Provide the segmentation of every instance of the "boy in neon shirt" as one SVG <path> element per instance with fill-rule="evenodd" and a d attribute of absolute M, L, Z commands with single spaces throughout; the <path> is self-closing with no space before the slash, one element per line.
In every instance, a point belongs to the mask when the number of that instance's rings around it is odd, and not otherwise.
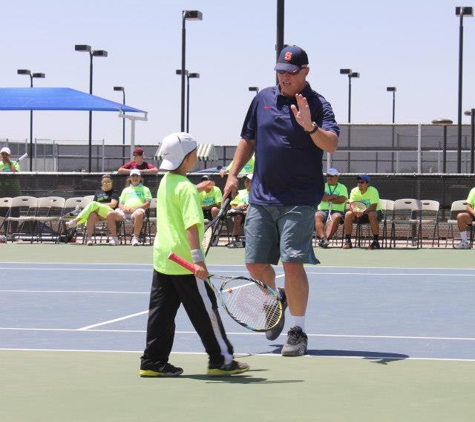
<path fill-rule="evenodd" d="M 153 273 L 147 329 L 146 346 L 141 360 L 140 377 L 168 377 L 179 376 L 184 370 L 167 363 L 172 349 L 175 332 L 175 317 L 179 307 L 183 305 L 209 356 L 208 376 L 228 376 L 248 371 L 249 365 L 233 360 L 233 347 L 227 338 L 217 307 L 217 300 L 213 291 L 204 280 L 208 276 L 202 245 L 204 230 L 204 220 L 197 189 L 185 175 L 192 170 L 197 160 L 196 142 L 187 132 L 168 135 L 162 142 L 163 159 L 160 169 L 168 171 L 162 179 L 157 192 L 157 213 L 162 224 L 158 228 L 154 243 Z M 194 274 L 168 259 L 169 252 L 174 252 L 190 262 L 194 263 L 195 270 Z"/>

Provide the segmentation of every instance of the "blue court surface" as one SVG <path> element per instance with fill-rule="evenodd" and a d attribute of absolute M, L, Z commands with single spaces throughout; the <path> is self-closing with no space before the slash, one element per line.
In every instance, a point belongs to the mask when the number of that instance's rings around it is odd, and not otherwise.
<path fill-rule="evenodd" d="M 331 356 L 348 358 L 395 359 L 475 360 L 475 269 L 430 269 L 325 267 L 307 267 L 310 285 L 310 297 L 305 328 L 309 337 L 309 357 Z M 142 351 L 144 346 L 149 294 L 152 272 L 151 265 L 17 263 L 0 263 L 0 350 Z M 291 323 L 288 311 L 285 331 L 276 341 L 268 342 L 262 333 L 254 333 L 239 326 L 221 310 L 222 318 L 236 353 L 279 355 L 286 338 L 285 333 Z M 180 309 L 177 321 L 177 332 L 173 352 L 202 353 L 203 348 L 184 311 Z M 214 266 L 208 268 L 213 274 L 230 275 L 247 274 L 243 266 Z M 278 273 L 277 285 L 284 286 L 283 275 Z"/>

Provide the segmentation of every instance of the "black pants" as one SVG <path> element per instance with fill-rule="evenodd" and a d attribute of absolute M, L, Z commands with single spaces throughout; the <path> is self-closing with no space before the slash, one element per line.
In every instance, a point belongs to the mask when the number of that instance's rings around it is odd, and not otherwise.
<path fill-rule="evenodd" d="M 175 332 L 175 321 L 176 313 L 182 303 L 209 356 L 209 366 L 222 365 L 229 362 L 233 355 L 233 347 L 227 338 L 217 307 L 216 295 L 207 283 L 198 279 L 193 275 L 165 275 L 154 270 L 150 299 L 146 341 L 146 346 L 141 361 L 141 369 L 152 369 L 168 361 L 172 349 Z"/>

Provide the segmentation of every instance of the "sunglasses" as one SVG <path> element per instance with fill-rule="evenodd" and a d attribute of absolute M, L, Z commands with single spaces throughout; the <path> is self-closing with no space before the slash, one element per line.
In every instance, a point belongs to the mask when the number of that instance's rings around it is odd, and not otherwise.
<path fill-rule="evenodd" d="M 358 181 L 357 184 L 366 184 L 369 182 L 362 181 Z"/>
<path fill-rule="evenodd" d="M 283 75 L 283 74 L 296 75 L 300 73 L 300 71 L 306 68 L 306 66 L 302 66 L 301 68 L 293 72 L 289 72 L 285 70 L 277 70 L 277 73 Z"/>
<path fill-rule="evenodd" d="M 131 175 L 129 176 L 131 177 L 141 177 L 139 175 L 135 174 Z"/>
<path fill-rule="evenodd" d="M 103 186 L 106 185 L 112 185 L 112 182 L 102 182 L 101 186 L 102 184 Z"/>

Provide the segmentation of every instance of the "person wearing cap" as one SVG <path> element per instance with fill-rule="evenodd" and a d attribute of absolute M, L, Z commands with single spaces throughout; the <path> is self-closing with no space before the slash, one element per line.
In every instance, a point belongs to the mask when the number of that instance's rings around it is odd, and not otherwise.
<path fill-rule="evenodd" d="M 95 192 L 93 199 L 76 217 L 66 223 L 66 227 L 70 229 L 74 228 L 78 225 L 85 224 L 87 225 L 85 242 L 87 246 L 94 246 L 93 235 L 96 222 L 103 221 L 107 219 L 108 214 L 117 208 L 119 199 L 119 193 L 113 186 L 112 176 L 108 174 L 104 174 L 101 179 L 101 188 Z"/>
<path fill-rule="evenodd" d="M 0 163 L 0 172 L 7 172 L 14 173 L 20 171 L 20 166 L 18 162 L 13 160 L 11 160 L 11 152 L 10 148 L 6 147 L 3 147 L 0 151 L 1 158 L 2 160 Z"/>
<path fill-rule="evenodd" d="M 315 229 L 319 242 L 319 247 L 326 248 L 329 246 L 330 240 L 337 230 L 339 225 L 343 220 L 345 210 L 345 206 L 348 199 L 348 191 L 346 186 L 339 182 L 339 176 L 340 174 L 336 168 L 329 168 L 326 175 L 327 181 L 325 184 L 325 192 L 315 214 Z M 327 220 L 330 213 L 332 218 L 329 229 L 327 227 L 327 233 L 325 233 L 325 223 Z"/>
<path fill-rule="evenodd" d="M 245 226 L 246 245 L 245 258 L 247 267 L 252 277 L 261 280 L 274 289 L 276 276 L 273 266 L 281 259 L 285 275 L 285 291 L 279 290 L 285 308 L 287 307 L 286 294 L 292 319 L 286 343 L 282 349 L 282 356 L 300 356 L 306 354 L 308 341 L 305 332 L 305 317 L 308 299 L 308 281 L 304 263 L 318 264 L 312 245 L 316 206 L 322 199 L 324 192 L 324 179 L 322 165 L 323 153 L 337 151 L 339 131 L 331 106 L 322 95 L 314 91 L 306 79 L 310 71 L 307 53 L 296 45 L 286 47 L 280 52 L 275 68 L 278 80 L 277 86 L 262 89 L 254 97 L 247 113 L 241 133 L 241 138 L 233 158 L 234 162 L 224 190 L 223 200 L 229 195 L 234 196 L 238 189 L 238 173 L 255 153 L 255 165 Z M 275 340 L 281 333 L 285 323 L 285 317 L 282 321 L 265 335 L 268 340 Z"/>
<path fill-rule="evenodd" d="M 469 193 L 466 202 L 466 212 L 461 212 L 457 214 L 457 224 L 458 228 L 461 238 L 460 242 L 454 246 L 454 249 L 470 249 L 470 242 L 467 235 L 467 227 L 473 224 L 473 221 L 475 221 L 475 188 L 472 188 Z"/>
<path fill-rule="evenodd" d="M 351 249 L 352 245 L 351 238 L 353 223 L 369 224 L 373 235 L 373 240 L 368 249 L 380 249 L 379 238 L 379 223 L 383 217 L 382 211 L 379 199 L 379 192 L 375 187 L 370 185 L 372 179 L 366 174 L 362 174 L 357 177 L 357 186 L 351 190 L 349 200 L 350 209 L 345 213 L 344 228 L 345 242 L 344 240 L 343 249 Z M 363 202 L 366 206 L 366 211 L 360 212 L 351 210 L 351 204 L 356 201 Z"/>
<path fill-rule="evenodd" d="M 131 242 L 132 246 L 138 246 L 140 233 L 144 222 L 145 212 L 150 206 L 152 196 L 149 188 L 143 185 L 143 179 L 139 170 L 133 169 L 127 179 L 125 188 L 122 192 L 119 198 L 119 204 L 118 208 L 107 215 L 107 224 L 110 235 L 109 245 L 114 246 L 118 245 L 119 241 L 117 235 L 117 222 L 128 220 L 133 221 L 133 234 Z"/>
<path fill-rule="evenodd" d="M 213 183 L 207 183 L 201 191 L 197 184 L 197 188 L 199 192 L 202 210 L 203 210 L 204 218 L 210 221 L 214 219 L 217 215 L 221 206 L 222 200 L 222 192 L 220 188 Z M 201 182 L 211 181 L 209 177 L 205 175 L 201 177 Z"/>
<path fill-rule="evenodd" d="M 144 150 L 141 148 L 135 148 L 133 151 L 133 160 L 128 162 L 119 168 L 118 171 L 119 174 L 130 174 L 131 170 L 135 169 L 140 170 L 141 174 L 158 174 L 158 168 L 149 163 L 145 162 L 143 158 Z"/>
<path fill-rule="evenodd" d="M 140 376 L 145 377 L 179 376 L 184 370 L 168 363 L 174 340 L 176 313 L 182 304 L 202 342 L 209 357 L 207 376 L 224 376 L 242 373 L 250 369 L 247 364 L 235 361 L 233 347 L 227 337 L 218 311 L 217 300 L 213 291 L 204 280 L 208 275 L 202 243 L 204 235 L 204 220 L 197 188 L 185 175 L 194 168 L 197 161 L 197 142 L 187 133 L 181 132 L 168 135 L 163 141 L 161 149 L 164 157 L 159 168 L 166 172 L 160 182 L 157 194 L 157 215 L 160 216 L 153 248 L 153 277 L 150 297 L 145 350 L 141 358 Z M 194 265 L 194 274 L 167 258 L 172 251 Z"/>
<path fill-rule="evenodd" d="M 245 220 L 247 213 L 247 209 L 249 205 L 249 192 L 251 185 L 253 174 L 248 174 L 244 176 L 244 181 L 245 189 L 239 190 L 235 198 L 230 203 L 231 208 L 226 215 L 232 217 L 233 221 L 233 234 L 234 240 L 226 247 L 231 248 L 244 248 L 244 243 L 240 239 L 243 234 L 243 224 Z"/>

